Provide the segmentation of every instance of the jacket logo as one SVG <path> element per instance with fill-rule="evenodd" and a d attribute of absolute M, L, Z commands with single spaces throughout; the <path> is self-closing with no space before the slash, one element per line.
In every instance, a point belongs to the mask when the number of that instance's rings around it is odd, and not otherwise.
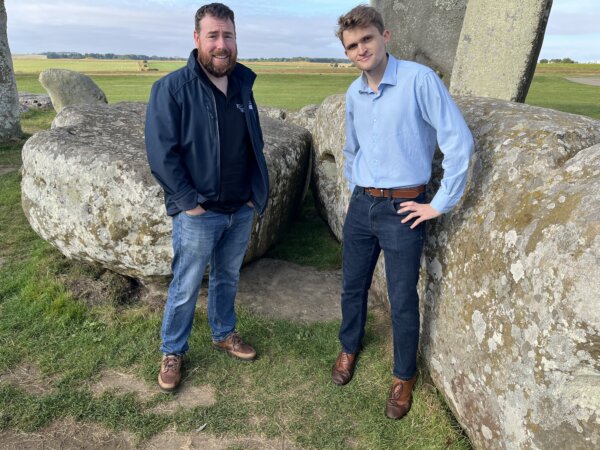
<path fill-rule="evenodd" d="M 240 104 L 236 103 L 236 106 L 241 113 L 245 113 L 245 110 L 243 104 Z"/>

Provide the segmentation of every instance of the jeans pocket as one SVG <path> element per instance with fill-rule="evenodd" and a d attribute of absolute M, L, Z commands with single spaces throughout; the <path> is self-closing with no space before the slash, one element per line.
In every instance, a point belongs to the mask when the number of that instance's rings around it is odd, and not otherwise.
<path fill-rule="evenodd" d="M 408 215 L 409 213 L 410 212 L 398 213 L 399 208 L 400 210 L 401 208 L 401 203 L 412 200 L 410 199 L 398 198 L 396 199 L 392 199 L 388 201 L 388 204 L 391 209 L 396 215 L 400 217 L 404 217 Z"/>

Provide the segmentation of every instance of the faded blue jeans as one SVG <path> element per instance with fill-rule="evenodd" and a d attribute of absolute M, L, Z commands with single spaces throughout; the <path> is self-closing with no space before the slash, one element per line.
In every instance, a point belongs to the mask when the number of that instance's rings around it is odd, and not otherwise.
<path fill-rule="evenodd" d="M 356 187 L 352 195 L 344 225 L 343 237 L 342 288 L 341 306 L 342 310 L 342 320 L 339 336 L 343 352 L 356 353 L 361 349 L 366 324 L 368 292 L 377 260 L 382 249 L 384 253 L 386 275 L 392 322 L 394 357 L 394 376 L 407 381 L 415 375 L 420 321 L 417 285 L 419 277 L 420 261 L 425 235 L 425 223 L 421 223 L 414 229 L 410 229 L 411 221 L 405 224 L 400 222 L 406 215 L 397 214 L 400 203 L 411 200 L 422 204 L 425 199 L 424 193 L 413 199 L 375 198 L 364 192 L 362 188 Z"/>
<path fill-rule="evenodd" d="M 234 214 L 224 214 L 208 211 L 198 216 L 191 216 L 183 212 L 173 216 L 173 241 L 174 255 L 172 263 L 173 279 L 169 286 L 167 302 L 165 307 L 161 332 L 162 343 L 160 349 L 165 354 L 184 354 L 188 349 L 188 339 L 191 331 L 198 294 L 206 267 L 210 264 L 208 296 L 208 317 L 213 341 L 222 341 L 234 331 L 236 326 L 236 316 L 234 306 L 240 270 L 248 244 L 253 220 L 253 209 L 245 204 Z"/>

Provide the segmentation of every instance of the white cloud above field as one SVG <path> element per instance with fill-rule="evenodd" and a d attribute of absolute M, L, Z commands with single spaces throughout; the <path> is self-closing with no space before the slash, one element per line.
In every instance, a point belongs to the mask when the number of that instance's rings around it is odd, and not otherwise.
<path fill-rule="evenodd" d="M 192 37 L 194 12 L 204 1 L 180 0 L 52 0 L 4 0 L 7 9 L 9 42 L 13 53 L 32 53 L 48 51 L 70 51 L 108 53 L 130 53 L 165 56 L 187 56 L 193 45 Z M 342 48 L 333 33 L 338 16 L 357 4 L 360 0 L 233 0 L 225 2 L 235 11 L 240 57 L 287 57 L 298 56 L 321 57 L 344 57 Z M 540 57 L 549 58 L 570 57 L 579 61 L 600 60 L 600 0 L 554 0 L 543 48 Z"/>

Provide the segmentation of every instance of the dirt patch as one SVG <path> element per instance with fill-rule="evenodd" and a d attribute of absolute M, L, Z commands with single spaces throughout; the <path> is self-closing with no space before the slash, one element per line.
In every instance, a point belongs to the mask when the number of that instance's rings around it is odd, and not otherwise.
<path fill-rule="evenodd" d="M 144 445 L 143 449 L 153 450 L 200 449 L 207 450 L 234 449 L 279 450 L 290 450 L 295 448 L 290 442 L 283 438 L 275 440 L 259 437 L 237 438 L 217 438 L 203 433 L 187 433 L 167 432 L 161 433 Z"/>
<path fill-rule="evenodd" d="M 137 396 L 142 402 L 146 402 L 158 395 L 165 400 L 150 410 L 150 412 L 164 414 L 169 414 L 173 413 L 179 409 L 191 409 L 199 406 L 208 407 L 216 404 L 216 393 L 213 387 L 207 385 L 201 386 L 190 386 L 189 383 L 183 383 L 178 391 L 174 394 L 167 395 L 160 392 L 156 385 L 151 385 L 129 373 L 112 370 L 107 370 L 102 373 L 100 379 L 90 387 L 95 396 L 99 396 L 106 392 L 114 392 L 121 395 L 131 393 Z"/>
<path fill-rule="evenodd" d="M 577 83 L 595 86 L 600 86 L 600 77 L 566 77 L 567 80 Z"/>
<path fill-rule="evenodd" d="M 162 403 L 151 409 L 150 412 L 165 414 L 170 414 L 175 412 L 179 409 L 191 409 L 199 406 L 208 407 L 214 405 L 216 402 L 216 393 L 214 388 L 208 385 L 198 386 L 190 386 L 189 383 L 183 383 L 176 394 L 168 394 L 169 401 L 165 403 Z"/>
<path fill-rule="evenodd" d="M 71 418 L 66 418 L 54 422 L 47 427 L 35 433 L 23 433 L 12 431 L 6 431 L 0 432 L 0 447 L 5 450 L 27 450 L 50 449 L 73 450 L 111 450 L 134 449 L 136 441 L 134 435 L 126 432 L 115 433 L 95 424 L 88 424 L 76 422 Z"/>
<path fill-rule="evenodd" d="M 236 303 L 244 306 L 257 315 L 290 320 L 296 322 L 307 323 L 337 320 L 341 318 L 340 302 L 341 290 L 341 270 L 319 270 L 276 259 L 263 258 L 244 267 L 241 272 Z"/>
<path fill-rule="evenodd" d="M 121 372 L 113 370 L 107 370 L 102 373 L 99 380 L 91 386 L 92 393 L 97 397 L 106 392 L 115 392 L 118 394 L 124 394 L 133 393 L 142 401 L 147 401 L 159 393 L 158 389 L 153 386 L 149 386 L 147 383 L 131 374 L 125 372 Z"/>
<path fill-rule="evenodd" d="M 12 166 L 0 165 L 0 176 L 19 170 L 20 166 Z"/>
<path fill-rule="evenodd" d="M 100 270 L 92 276 L 84 276 L 73 278 L 67 276 L 63 277 L 63 282 L 71 294 L 76 298 L 83 300 L 88 306 L 101 305 L 109 303 L 118 306 L 131 305 L 139 300 L 139 283 L 135 280 L 115 273 L 108 270 Z"/>
<path fill-rule="evenodd" d="M 53 379 L 44 377 L 37 366 L 33 364 L 24 364 L 8 370 L 0 374 L 0 384 L 10 384 L 16 388 L 32 395 L 48 395 L 52 390 Z"/>

